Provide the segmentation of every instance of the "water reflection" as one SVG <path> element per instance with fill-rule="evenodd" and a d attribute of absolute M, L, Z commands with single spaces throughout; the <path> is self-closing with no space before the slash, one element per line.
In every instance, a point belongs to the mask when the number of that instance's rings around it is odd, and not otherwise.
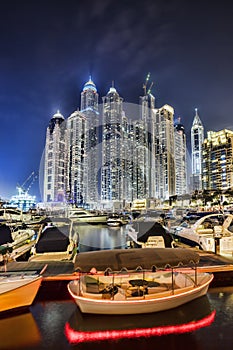
<path fill-rule="evenodd" d="M 1 340 L 0 344 L 0 348 L 8 350 L 11 349 L 19 349 L 21 348 L 26 349 L 26 348 L 30 349 L 38 345 L 41 341 L 41 335 L 39 329 L 35 320 L 31 312 L 28 311 L 20 314 L 13 314 L 7 317 L 0 319 Z"/>
<path fill-rule="evenodd" d="M 215 314 L 215 310 L 212 311 L 208 298 L 205 296 L 175 309 L 161 312 L 141 315 L 93 315 L 83 314 L 77 309 L 73 314 L 65 326 L 65 333 L 68 340 L 71 344 L 76 344 L 84 342 L 111 341 L 115 341 L 121 339 L 129 339 L 145 337 L 148 338 L 156 336 L 165 336 L 173 334 L 180 334 L 189 333 L 210 325 L 214 320 Z"/>
<path fill-rule="evenodd" d="M 75 228 L 79 234 L 79 251 L 81 252 L 95 250 L 109 249 L 120 248 L 126 248 L 126 226 L 116 227 L 112 228 L 107 226 L 87 225 L 76 225 Z"/>

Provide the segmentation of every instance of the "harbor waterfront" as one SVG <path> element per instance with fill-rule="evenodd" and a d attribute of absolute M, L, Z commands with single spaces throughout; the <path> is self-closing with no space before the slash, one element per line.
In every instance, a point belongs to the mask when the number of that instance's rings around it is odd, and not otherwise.
<path fill-rule="evenodd" d="M 169 346 L 178 349 L 186 349 L 188 344 L 193 349 L 219 349 L 224 343 L 224 349 L 231 349 L 233 339 L 231 330 L 232 322 L 233 294 L 233 285 L 227 286 L 227 282 L 222 286 L 210 288 L 204 301 L 198 306 L 189 305 L 187 310 L 185 306 L 174 309 L 175 315 L 183 316 L 181 325 L 172 323 L 172 310 L 158 315 L 154 314 L 151 320 L 146 315 L 117 318 L 113 317 L 110 323 L 104 323 L 104 319 L 92 317 L 88 319 L 78 313 L 76 305 L 69 295 L 67 289 L 68 279 L 72 278 L 73 266 L 72 262 L 57 262 L 49 265 L 44 275 L 44 279 L 32 306 L 23 312 L 10 312 L 0 317 L 1 340 L 0 349 L 67 349 L 71 348 L 86 349 L 92 348 L 97 349 L 119 349 L 123 346 L 129 346 L 138 349 L 154 349 Z M 118 248 L 125 249 L 127 245 L 127 231 L 126 226 L 116 227 L 89 225 L 75 225 L 79 235 L 79 251 L 84 252 L 93 250 L 112 249 Z M 223 258 L 219 259 L 215 254 L 208 255 L 203 252 L 200 256 L 204 267 L 208 267 L 217 271 L 215 275 L 216 279 L 222 282 L 218 275 L 222 276 L 225 282 L 228 278 L 232 280 L 232 269 L 229 277 L 226 277 L 232 261 Z M 115 330 L 122 325 L 128 325 L 122 334 L 120 329 L 117 340 L 111 337 L 112 333 L 105 333 L 112 326 Z M 9 269 L 17 264 L 24 266 L 30 265 L 32 269 L 40 265 L 32 262 L 13 262 L 9 264 Z M 102 324 L 101 332 L 93 332 L 93 324 Z M 88 329 L 92 331 L 89 339 L 85 336 Z M 96 334 L 100 337 L 96 340 Z M 200 314 L 196 310 L 200 310 Z"/>

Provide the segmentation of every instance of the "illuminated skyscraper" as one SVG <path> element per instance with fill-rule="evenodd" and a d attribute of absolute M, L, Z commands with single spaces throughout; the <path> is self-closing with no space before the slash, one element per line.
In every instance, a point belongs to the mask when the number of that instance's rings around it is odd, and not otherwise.
<path fill-rule="evenodd" d="M 192 169 L 191 186 L 193 190 L 201 190 L 202 188 L 202 147 L 204 139 L 204 128 L 199 116 L 196 107 L 195 112 L 195 114 L 191 130 L 191 142 L 192 164 Z"/>
<path fill-rule="evenodd" d="M 149 198 L 154 196 L 154 173 L 153 138 L 153 119 L 155 104 L 155 97 L 151 93 L 151 89 L 153 82 L 148 89 L 147 86 L 150 77 L 150 73 L 148 73 L 145 84 L 143 85 L 144 91 L 144 95 L 140 97 L 140 121 L 135 124 L 135 130 L 136 134 L 135 141 L 135 145 L 138 147 L 134 150 L 137 152 L 135 159 L 137 160 L 137 192 L 137 198 Z"/>
<path fill-rule="evenodd" d="M 187 159 L 186 152 L 187 154 L 186 139 L 185 130 L 183 125 L 181 123 L 179 118 L 177 123 L 175 123 L 174 135 L 175 149 L 175 157 L 174 155 L 175 163 L 175 167 L 176 189 L 176 195 L 182 195 L 187 193 Z"/>
<path fill-rule="evenodd" d="M 44 155 L 44 175 L 43 194 L 43 198 L 44 202 L 65 202 L 66 198 L 66 175 L 67 153 L 67 138 L 66 127 L 64 117 L 58 110 L 57 113 L 53 115 L 46 132 L 46 141 Z"/>
<path fill-rule="evenodd" d="M 211 131 L 207 132 L 207 137 L 204 141 L 203 146 L 203 188 L 209 190 L 225 190 L 233 187 L 233 131 L 225 129 L 217 132 Z"/>
<path fill-rule="evenodd" d="M 154 110 L 153 134 L 155 138 L 153 142 L 154 142 L 155 161 L 154 167 L 155 177 L 155 197 L 161 200 L 168 200 L 170 196 L 175 195 L 175 167 L 174 150 L 175 152 L 174 143 L 174 108 L 166 104 L 159 109 Z"/>
<path fill-rule="evenodd" d="M 68 152 L 67 159 L 67 198 L 68 202 L 77 205 L 81 205 L 85 202 L 86 196 L 86 190 L 84 178 L 85 178 L 84 153 L 85 136 L 86 124 L 86 118 L 80 111 L 76 111 L 71 114 L 67 120 L 67 148 Z"/>
<path fill-rule="evenodd" d="M 123 127 L 122 129 L 123 121 L 123 99 L 119 95 L 116 89 L 112 86 L 105 97 L 103 97 L 103 103 L 102 148 L 101 177 L 101 200 L 103 205 L 110 206 L 116 201 L 120 202 L 123 201 L 123 188 L 122 159 Z"/>
<path fill-rule="evenodd" d="M 86 117 L 86 128 L 84 144 L 84 176 L 85 200 L 91 207 L 96 207 L 97 203 L 100 198 L 98 187 L 98 172 L 100 169 L 100 129 L 101 129 L 99 117 L 98 104 L 98 100 L 99 96 L 97 92 L 96 86 L 90 77 L 88 82 L 86 82 L 83 88 L 81 95 L 81 110 L 82 114 Z"/>

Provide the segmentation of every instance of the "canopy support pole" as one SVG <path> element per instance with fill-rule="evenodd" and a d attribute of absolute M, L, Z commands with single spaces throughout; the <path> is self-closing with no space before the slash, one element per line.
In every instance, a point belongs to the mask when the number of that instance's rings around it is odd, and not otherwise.
<path fill-rule="evenodd" d="M 174 294 L 174 272 L 172 267 L 172 294 Z"/>

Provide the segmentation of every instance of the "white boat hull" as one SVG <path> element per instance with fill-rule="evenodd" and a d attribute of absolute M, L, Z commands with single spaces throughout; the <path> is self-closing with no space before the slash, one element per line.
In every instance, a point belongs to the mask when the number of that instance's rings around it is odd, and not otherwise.
<path fill-rule="evenodd" d="M 100 224 L 106 224 L 107 222 L 107 216 L 105 217 L 104 215 L 103 217 L 99 216 L 85 216 L 83 217 L 70 217 L 70 221 L 71 219 L 75 224 L 75 222 L 79 223 Z"/>
<path fill-rule="evenodd" d="M 172 309 L 189 302 L 206 294 L 210 283 L 213 279 L 213 275 L 206 275 L 207 277 L 204 283 L 196 287 L 185 287 L 172 291 L 172 290 L 159 293 L 155 295 L 145 295 L 142 297 L 134 297 L 123 300 L 98 299 L 94 299 L 78 295 L 79 291 L 79 286 L 78 281 L 71 281 L 68 285 L 68 290 L 78 306 L 83 313 L 102 314 L 137 314 L 150 313 Z"/>
<path fill-rule="evenodd" d="M 19 276 L 17 277 L 0 277 L 0 312 L 6 311 L 12 309 L 30 306 L 33 302 L 36 295 L 41 284 L 42 278 L 41 276 L 30 276 L 32 277 L 27 276 L 23 277 Z"/>

